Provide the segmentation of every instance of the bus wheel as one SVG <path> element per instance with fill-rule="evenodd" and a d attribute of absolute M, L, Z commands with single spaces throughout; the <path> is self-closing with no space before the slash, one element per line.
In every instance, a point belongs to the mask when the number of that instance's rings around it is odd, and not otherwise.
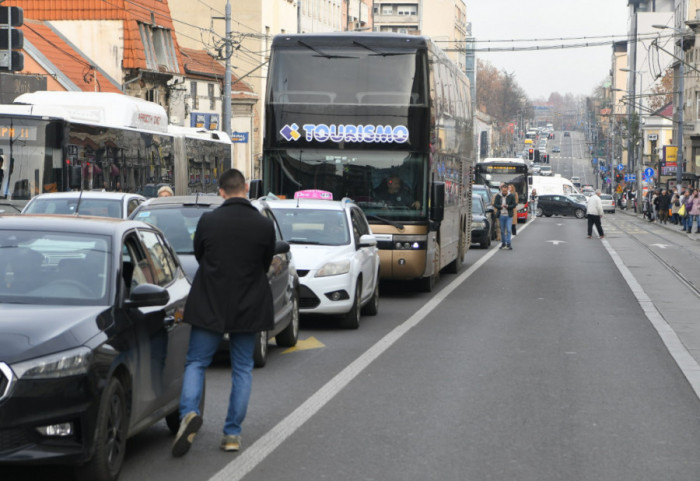
<path fill-rule="evenodd" d="M 464 244 L 465 246 L 464 238 L 464 234 L 460 231 L 460 238 L 458 247 L 458 251 L 456 259 L 454 260 L 445 267 L 445 272 L 452 274 L 457 274 L 461 268 L 463 263 L 464 255 Z M 490 246 L 490 238 L 486 241 Z"/>

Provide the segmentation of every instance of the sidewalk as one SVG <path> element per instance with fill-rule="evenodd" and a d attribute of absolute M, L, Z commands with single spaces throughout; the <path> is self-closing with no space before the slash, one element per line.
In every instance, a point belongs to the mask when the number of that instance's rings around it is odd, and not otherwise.
<path fill-rule="evenodd" d="M 696 233 L 697 227 L 695 224 L 693 227 L 693 233 L 689 234 L 682 231 L 680 225 L 673 224 L 669 221 L 667 224 L 663 224 L 657 221 L 650 222 L 642 217 L 644 216 L 640 213 L 635 213 L 633 210 L 616 208 L 616 213 L 623 213 L 629 216 L 632 216 L 637 218 L 641 221 L 658 226 L 667 230 L 675 232 L 680 235 L 686 236 L 695 241 L 700 241 L 700 234 Z"/>

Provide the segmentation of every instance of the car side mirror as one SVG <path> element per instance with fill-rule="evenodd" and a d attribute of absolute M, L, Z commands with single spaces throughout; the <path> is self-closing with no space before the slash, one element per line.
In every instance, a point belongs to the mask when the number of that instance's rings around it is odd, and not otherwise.
<path fill-rule="evenodd" d="M 489 206 L 485 208 L 487 214 L 488 213 L 492 213 L 494 212 L 494 208 L 493 206 Z"/>
<path fill-rule="evenodd" d="M 170 299 L 167 289 L 153 284 L 146 284 L 148 283 L 135 286 L 129 297 L 125 302 L 125 306 L 132 308 L 156 306 L 162 306 L 167 304 Z"/>
<path fill-rule="evenodd" d="M 430 219 L 437 223 L 441 222 L 444 218 L 445 188 L 445 182 L 433 182 L 431 192 Z"/>
<path fill-rule="evenodd" d="M 360 237 L 359 242 L 359 248 L 369 247 L 376 246 L 377 244 L 377 240 L 375 236 L 371 234 L 365 234 Z"/>
<path fill-rule="evenodd" d="M 290 251 L 290 247 L 289 243 L 285 242 L 286 241 L 277 240 L 275 244 L 274 254 L 284 254 L 289 252 Z"/>
<path fill-rule="evenodd" d="M 249 188 L 248 195 L 249 199 L 257 199 L 262 196 L 262 179 L 254 179 L 249 181 Z"/>

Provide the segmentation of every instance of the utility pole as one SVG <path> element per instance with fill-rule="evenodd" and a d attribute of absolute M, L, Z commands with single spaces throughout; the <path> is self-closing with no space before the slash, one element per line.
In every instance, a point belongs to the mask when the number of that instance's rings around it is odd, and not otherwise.
<path fill-rule="evenodd" d="M 222 112 L 224 131 L 229 137 L 231 134 L 231 78 L 232 74 L 231 63 L 232 50 L 231 39 L 231 7 L 230 0 L 227 0 L 225 11 L 225 29 L 226 33 L 225 40 L 225 70 L 224 93 L 222 101 L 223 113 Z"/>

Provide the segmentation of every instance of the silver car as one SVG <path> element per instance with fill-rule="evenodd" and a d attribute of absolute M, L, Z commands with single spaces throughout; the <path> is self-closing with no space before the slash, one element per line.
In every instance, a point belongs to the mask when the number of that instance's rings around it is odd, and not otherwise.
<path fill-rule="evenodd" d="M 615 213 L 616 208 L 615 201 L 612 195 L 608 194 L 601 194 L 600 197 L 602 202 L 603 210 L 604 212 Z"/>
<path fill-rule="evenodd" d="M 23 214 L 59 214 L 70 215 L 74 214 L 125 219 L 141 204 L 146 201 L 146 198 L 138 194 L 118 192 L 94 191 L 46 193 L 35 196 L 27 204 L 22 211 Z"/>

